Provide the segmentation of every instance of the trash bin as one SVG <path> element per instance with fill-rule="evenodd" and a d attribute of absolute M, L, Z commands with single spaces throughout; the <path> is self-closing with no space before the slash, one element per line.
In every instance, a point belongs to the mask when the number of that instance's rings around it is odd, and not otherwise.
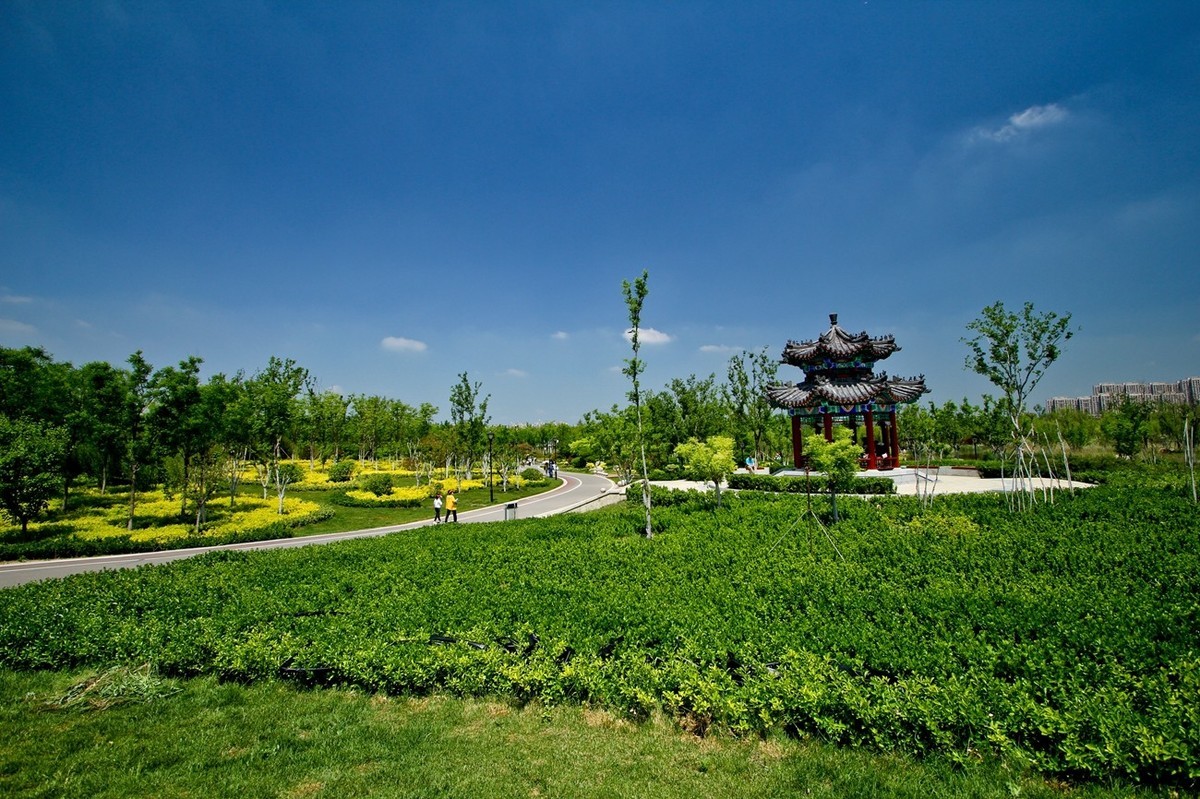
<path fill-rule="evenodd" d="M 517 516 L 517 503 L 506 503 L 504 510 L 504 520 L 514 520 Z"/>

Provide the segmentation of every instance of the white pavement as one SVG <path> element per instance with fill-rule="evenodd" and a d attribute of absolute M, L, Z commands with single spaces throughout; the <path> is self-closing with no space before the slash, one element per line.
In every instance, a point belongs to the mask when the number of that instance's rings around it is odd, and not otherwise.
<path fill-rule="evenodd" d="M 1013 480 L 1009 478 L 981 478 L 976 470 L 951 467 L 941 467 L 927 470 L 907 468 L 886 471 L 858 472 L 859 477 L 886 477 L 896 483 L 896 495 L 981 493 L 986 492 L 1004 492 L 1013 490 Z M 1033 488 L 1038 491 L 1052 489 L 1056 491 L 1091 487 L 1091 484 L 1063 479 L 1035 480 Z M 652 481 L 653 484 L 679 490 L 693 489 L 702 490 L 712 490 L 712 484 L 693 481 L 675 480 L 671 481 Z"/>

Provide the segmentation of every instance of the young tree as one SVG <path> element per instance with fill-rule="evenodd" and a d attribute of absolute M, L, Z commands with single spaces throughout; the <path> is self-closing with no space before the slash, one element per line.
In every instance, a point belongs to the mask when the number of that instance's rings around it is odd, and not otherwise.
<path fill-rule="evenodd" d="M 645 511 L 645 538 L 653 538 L 651 518 L 651 501 L 641 403 L 640 376 L 645 370 L 644 362 L 639 358 L 640 344 L 639 338 L 641 315 L 645 298 L 648 293 L 648 271 L 644 270 L 642 275 L 631 284 L 627 280 L 622 282 L 623 293 L 627 308 L 630 327 L 628 334 L 632 350 L 632 358 L 626 360 L 623 373 L 630 378 L 632 387 L 629 397 L 635 408 L 637 444 L 640 455 L 642 474 L 642 494 Z"/>
<path fill-rule="evenodd" d="M 734 459 L 734 440 L 728 436 L 713 436 L 702 443 L 694 438 L 676 447 L 675 452 L 684 462 L 688 472 L 695 479 L 713 482 L 718 508 L 721 504 L 721 485 L 736 466 Z"/>
<path fill-rule="evenodd" d="M 821 436 L 814 436 L 807 448 L 810 466 L 814 470 L 825 474 L 832 501 L 833 518 L 836 523 L 839 519 L 837 500 L 838 492 L 848 490 L 857 471 L 862 450 L 852 439 L 850 429 L 839 426 L 834 428 L 833 441 L 827 441 Z"/>
<path fill-rule="evenodd" d="M 64 429 L 28 419 L 10 419 L 0 414 L 0 505 L 7 514 L 20 524 L 23 533 L 27 532 L 28 523 L 46 508 L 50 498 L 57 491 L 62 479 L 62 464 L 67 442 L 67 434 Z"/>
<path fill-rule="evenodd" d="M 1153 407 L 1147 403 L 1125 396 L 1117 407 L 1109 411 L 1102 417 L 1101 426 L 1104 434 L 1112 444 L 1117 454 L 1125 458 L 1131 458 L 1145 446 L 1150 430 L 1149 421 Z"/>
<path fill-rule="evenodd" d="M 967 368 L 985 377 L 998 388 L 1009 412 L 1014 429 L 1020 432 L 1028 398 L 1049 367 L 1060 357 L 1063 344 L 1073 336 L 1075 331 L 1070 327 L 1071 314 L 1060 316 L 1054 312 L 1036 313 L 1032 302 L 1026 302 L 1020 314 L 1009 312 L 1001 301 L 983 308 L 980 317 L 967 324 L 967 329 L 974 332 L 974 336 L 961 340 L 972 350 L 966 361 Z"/>
<path fill-rule="evenodd" d="M 450 393 L 451 419 L 453 425 L 456 454 L 464 454 L 467 468 L 467 479 L 473 479 L 471 470 L 476 458 L 481 454 L 487 426 L 491 422 L 487 410 L 491 394 L 484 396 L 480 401 L 481 382 L 470 383 L 467 372 L 459 374 L 459 382 L 453 386 Z"/>
<path fill-rule="evenodd" d="M 1026 302 L 1020 314 L 1009 311 L 998 301 L 982 310 L 980 317 L 966 325 L 975 335 L 961 340 L 972 350 L 966 361 L 966 367 L 988 378 L 1001 392 L 1000 403 L 1008 415 L 1015 447 L 1014 484 L 1022 489 L 1015 494 L 1015 501 L 1023 508 L 1027 500 L 1031 505 L 1034 497 L 1034 473 L 1037 469 L 1037 456 L 1026 427 L 1026 404 L 1029 396 L 1050 366 L 1060 357 L 1063 345 L 1075 332 L 1070 326 L 1071 315 L 1060 316 L 1054 312 L 1036 313 L 1032 302 Z"/>
<path fill-rule="evenodd" d="M 777 382 L 778 363 L 769 357 L 765 346 L 759 353 L 743 352 L 730 358 L 727 371 L 727 383 L 724 389 L 735 438 L 751 442 L 751 453 L 758 462 L 763 461 L 764 447 L 772 418 L 778 415 L 766 396 L 765 387 Z"/>

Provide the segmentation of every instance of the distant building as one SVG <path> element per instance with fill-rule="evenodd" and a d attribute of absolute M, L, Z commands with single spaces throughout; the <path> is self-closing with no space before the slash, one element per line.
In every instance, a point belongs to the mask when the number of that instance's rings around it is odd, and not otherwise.
<path fill-rule="evenodd" d="M 1090 397 L 1053 397 L 1048 400 L 1045 407 L 1048 412 L 1063 409 L 1071 409 L 1098 415 L 1119 405 L 1125 397 L 1141 401 L 1185 405 L 1200 405 L 1200 377 L 1193 377 L 1175 382 L 1151 382 L 1099 383 L 1094 385 Z"/>

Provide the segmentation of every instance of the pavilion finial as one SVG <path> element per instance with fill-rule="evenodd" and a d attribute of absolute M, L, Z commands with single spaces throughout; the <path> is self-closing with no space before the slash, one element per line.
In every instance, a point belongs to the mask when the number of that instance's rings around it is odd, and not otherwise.
<path fill-rule="evenodd" d="M 829 315 L 831 326 L 837 326 L 838 315 L 837 313 L 830 313 Z"/>

